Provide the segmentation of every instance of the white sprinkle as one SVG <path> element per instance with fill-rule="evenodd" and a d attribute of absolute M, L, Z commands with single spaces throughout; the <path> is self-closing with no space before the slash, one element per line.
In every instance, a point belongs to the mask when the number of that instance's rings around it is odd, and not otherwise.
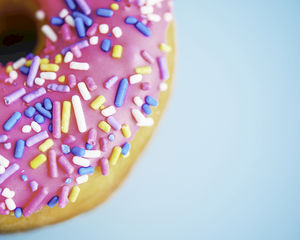
<path fill-rule="evenodd" d="M 86 158 L 93 159 L 101 157 L 101 151 L 99 150 L 86 150 L 84 156 Z"/>
<path fill-rule="evenodd" d="M 101 111 L 102 115 L 106 117 L 108 117 L 114 115 L 116 112 L 116 108 L 114 106 L 110 106 L 106 108 Z"/>
<path fill-rule="evenodd" d="M 149 14 L 147 17 L 149 21 L 156 22 L 160 22 L 161 20 L 161 19 L 160 15 L 156 14 Z"/>
<path fill-rule="evenodd" d="M 64 58 L 64 62 L 67 63 L 71 62 L 73 60 L 73 56 L 74 57 L 72 52 L 68 51 L 65 56 Z"/>
<path fill-rule="evenodd" d="M 81 132 L 82 133 L 87 131 L 87 128 L 84 113 L 82 107 L 81 101 L 79 96 L 78 95 L 74 95 L 72 98 L 72 102 L 74 110 L 74 112 L 78 128 L 79 132 Z"/>
<path fill-rule="evenodd" d="M 73 163 L 79 166 L 86 167 L 90 166 L 90 161 L 88 159 L 76 156 L 74 156 L 72 162 L 73 160 Z"/>
<path fill-rule="evenodd" d="M 107 34 L 109 31 L 109 26 L 106 24 L 101 24 L 99 27 L 99 32 L 103 34 Z"/>
<path fill-rule="evenodd" d="M 141 82 L 143 78 L 142 74 L 135 74 L 133 76 L 132 74 L 129 78 L 130 82 L 130 84 L 135 84 Z"/>
<path fill-rule="evenodd" d="M 35 78 L 35 84 L 39 86 L 43 86 L 45 82 L 45 79 L 41 78 Z"/>
<path fill-rule="evenodd" d="M 88 89 L 87 88 L 86 84 L 83 82 L 81 82 L 77 84 L 79 91 L 81 94 L 83 98 L 83 99 L 87 101 L 91 99 L 91 95 Z"/>
<path fill-rule="evenodd" d="M 87 182 L 88 180 L 88 175 L 83 175 L 81 176 L 76 178 L 76 180 L 77 184 L 81 184 Z"/>
<path fill-rule="evenodd" d="M 137 126 L 142 127 L 149 127 L 153 126 L 154 122 L 155 121 L 151 118 L 146 118 L 143 122 L 139 122 L 138 121 Z"/>
<path fill-rule="evenodd" d="M 18 78 L 18 73 L 17 72 L 13 70 L 13 72 L 12 70 L 9 74 L 10 79 L 14 81 L 15 80 Z"/>
<path fill-rule="evenodd" d="M 0 165 L 0 175 L 4 173 L 5 172 L 5 168 L 4 167 Z"/>
<path fill-rule="evenodd" d="M 135 96 L 133 100 L 135 104 L 139 107 L 141 107 L 143 104 L 143 100 L 138 96 L 136 96 L 136 98 Z"/>
<path fill-rule="evenodd" d="M 35 16 L 37 20 L 44 20 L 45 18 L 45 12 L 41 10 L 37 10 L 39 11 L 36 11 Z"/>
<path fill-rule="evenodd" d="M 31 127 L 34 131 L 38 133 L 39 132 L 42 130 L 41 127 L 37 122 L 33 121 L 31 123 Z"/>
<path fill-rule="evenodd" d="M 73 17 L 69 15 L 67 17 L 66 15 L 65 21 L 66 23 L 73 27 L 75 26 L 75 22 Z"/>
<path fill-rule="evenodd" d="M 13 67 L 14 69 L 18 69 L 23 66 L 26 62 L 27 61 L 26 58 L 22 58 L 18 59 L 15 63 L 14 61 Z"/>
<path fill-rule="evenodd" d="M 57 74 L 54 72 L 41 72 L 40 74 L 40 78 L 47 80 L 55 80 L 57 78 Z"/>
<path fill-rule="evenodd" d="M 162 82 L 159 87 L 160 89 L 160 91 L 166 91 L 168 89 L 168 85 L 164 82 Z"/>
<path fill-rule="evenodd" d="M 140 110 L 136 109 L 132 109 L 132 114 L 137 123 L 145 121 L 146 117 L 142 114 Z"/>
<path fill-rule="evenodd" d="M 164 19 L 167 23 L 168 22 L 172 21 L 173 17 L 173 15 L 169 12 L 168 12 L 164 14 Z"/>
<path fill-rule="evenodd" d="M 0 154 L 0 165 L 4 167 L 5 168 L 7 168 L 9 166 L 10 162 L 10 161 Z"/>
<path fill-rule="evenodd" d="M 112 30 L 112 32 L 116 38 L 120 38 L 122 35 L 122 31 L 120 27 L 114 27 Z"/>
<path fill-rule="evenodd" d="M 41 28 L 42 32 L 53 42 L 56 42 L 58 38 L 56 34 L 52 28 L 48 25 L 43 25 Z"/>
<path fill-rule="evenodd" d="M 22 127 L 22 132 L 25 133 L 30 133 L 32 129 L 30 125 L 26 125 Z"/>
<path fill-rule="evenodd" d="M 67 9 L 66 10 L 65 8 L 61 10 L 59 14 L 59 17 L 64 19 L 69 13 Z"/>
<path fill-rule="evenodd" d="M 13 198 L 15 196 L 15 192 L 10 190 L 9 188 L 4 188 L 4 190 L 2 192 L 2 196 L 4 196 L 6 198 Z"/>
<path fill-rule="evenodd" d="M 98 36 L 94 36 L 89 39 L 91 45 L 97 45 L 99 40 L 99 37 Z"/>
<path fill-rule="evenodd" d="M 89 64 L 85 62 L 71 62 L 70 65 L 70 69 L 77 70 L 81 70 L 85 71 L 89 70 Z"/>
<path fill-rule="evenodd" d="M 5 200 L 5 203 L 7 207 L 10 211 L 13 211 L 16 207 L 16 205 L 13 199 L 8 198 L 8 199 Z"/>
<path fill-rule="evenodd" d="M 140 10 L 142 15 L 145 15 L 150 14 L 154 12 L 154 8 L 151 6 L 147 5 L 140 8 Z"/>

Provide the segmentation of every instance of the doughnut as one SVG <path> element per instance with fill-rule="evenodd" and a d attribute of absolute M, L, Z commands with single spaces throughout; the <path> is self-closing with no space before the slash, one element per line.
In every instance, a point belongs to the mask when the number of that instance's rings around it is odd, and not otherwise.
<path fill-rule="evenodd" d="M 20 12 L 33 19 L 37 27 L 36 46 L 33 52 L 13 61 L 6 61 L 0 68 L 0 142 L 0 232 L 23 231 L 63 221 L 93 208 L 106 200 L 122 182 L 149 141 L 166 107 L 171 92 L 175 58 L 175 45 L 172 0 L 37 0 L 33 1 L 9 0 L 2 0 L 0 4 L 0 17 L 12 12 Z M 21 23 L 5 22 L 8 27 Z"/>

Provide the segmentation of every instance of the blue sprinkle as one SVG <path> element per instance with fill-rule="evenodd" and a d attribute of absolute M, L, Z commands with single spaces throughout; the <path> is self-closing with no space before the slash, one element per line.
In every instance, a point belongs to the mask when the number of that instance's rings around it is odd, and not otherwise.
<path fill-rule="evenodd" d="M 109 141 L 113 142 L 115 138 L 115 135 L 114 134 L 110 134 L 108 137 Z"/>
<path fill-rule="evenodd" d="M 93 20 L 88 16 L 84 14 L 77 11 L 75 11 L 71 14 L 73 15 L 74 19 L 78 17 L 81 18 L 82 18 L 83 21 L 86 26 L 89 27 L 93 24 Z"/>
<path fill-rule="evenodd" d="M 48 127 L 49 132 L 51 132 L 52 134 L 53 130 L 53 124 L 51 122 Z"/>
<path fill-rule="evenodd" d="M 144 35 L 148 37 L 151 35 L 151 30 L 145 25 L 141 22 L 137 22 L 135 25 L 136 29 L 137 29 Z"/>
<path fill-rule="evenodd" d="M 126 24 L 134 25 L 139 21 L 134 17 L 130 17 L 130 16 L 126 18 L 125 21 Z"/>
<path fill-rule="evenodd" d="M 72 148 L 72 153 L 73 155 L 81 157 L 85 155 L 85 149 L 81 148 L 77 146 L 76 146 Z"/>
<path fill-rule="evenodd" d="M 123 156 L 126 156 L 129 152 L 131 145 L 127 142 L 123 145 L 121 153 Z"/>
<path fill-rule="evenodd" d="M 65 181 L 66 184 L 68 184 L 72 182 L 71 178 L 67 178 Z"/>
<path fill-rule="evenodd" d="M 93 149 L 93 145 L 92 145 L 88 143 L 87 144 L 86 142 L 85 147 L 87 150 L 92 150 Z"/>
<path fill-rule="evenodd" d="M 23 156 L 25 148 L 25 141 L 20 139 L 16 141 L 16 144 L 14 152 L 14 157 L 17 159 L 21 159 Z"/>
<path fill-rule="evenodd" d="M 75 0 L 65 0 L 66 3 L 70 10 L 75 10 L 76 9 L 76 5 L 74 1 Z"/>
<path fill-rule="evenodd" d="M 64 20 L 62 18 L 58 17 L 52 17 L 50 21 L 51 24 L 55 26 L 62 26 L 64 24 Z"/>
<path fill-rule="evenodd" d="M 69 154 L 71 151 L 70 147 L 68 145 L 62 144 L 61 147 L 62 152 L 65 154 Z"/>
<path fill-rule="evenodd" d="M 34 121 L 40 124 L 44 123 L 45 121 L 45 119 L 42 115 L 39 114 L 35 115 L 34 120 Z"/>
<path fill-rule="evenodd" d="M 26 59 L 28 60 L 33 59 L 34 55 L 33 53 L 29 53 L 28 55 L 27 53 Z"/>
<path fill-rule="evenodd" d="M 105 39 L 102 41 L 101 48 L 104 52 L 109 52 L 111 48 L 111 41 L 109 39 Z"/>
<path fill-rule="evenodd" d="M 22 176 L 21 174 L 21 178 L 24 182 L 28 180 L 28 179 L 27 175 L 23 174 Z"/>
<path fill-rule="evenodd" d="M 15 112 L 6 122 L 3 126 L 3 129 L 6 131 L 10 131 L 17 123 L 21 118 L 22 116 L 23 115 L 19 112 Z"/>
<path fill-rule="evenodd" d="M 43 107 L 41 103 L 36 103 L 35 106 L 36 110 L 45 117 L 49 119 L 52 119 L 52 113 Z"/>
<path fill-rule="evenodd" d="M 127 79 L 125 78 L 124 78 L 120 81 L 117 92 L 115 99 L 115 106 L 117 107 L 121 107 L 123 105 L 125 98 L 128 87 L 129 84 Z"/>
<path fill-rule="evenodd" d="M 109 33 L 108 36 L 111 37 L 112 35 L 112 33 Z"/>
<path fill-rule="evenodd" d="M 22 208 L 19 207 L 15 208 L 14 213 L 14 214 L 16 218 L 20 218 L 21 217 L 23 213 Z"/>
<path fill-rule="evenodd" d="M 149 106 L 154 106 L 154 107 L 158 106 L 158 101 L 152 97 L 150 96 L 146 96 L 145 100 L 147 104 L 151 105 Z"/>
<path fill-rule="evenodd" d="M 75 20 L 75 25 L 77 32 L 77 33 L 80 38 L 84 38 L 86 35 L 86 30 L 84 24 L 83 19 L 79 17 L 76 17 Z"/>
<path fill-rule="evenodd" d="M 101 17 L 105 17 L 108 18 L 108 17 L 112 17 L 114 13 L 113 10 L 104 8 L 98 8 L 96 12 L 97 15 Z"/>
<path fill-rule="evenodd" d="M 50 208 L 52 208 L 58 203 L 59 197 L 58 196 L 54 196 L 54 197 L 50 199 L 48 203 L 47 203 Z"/>
<path fill-rule="evenodd" d="M 25 111 L 25 113 L 24 113 L 26 117 L 31 118 L 32 118 L 36 111 L 37 110 L 33 107 L 32 106 L 28 107 Z"/>
<path fill-rule="evenodd" d="M 29 73 L 30 68 L 25 66 L 23 66 L 19 68 L 20 72 L 25 75 L 27 76 Z"/>
<path fill-rule="evenodd" d="M 142 108 L 144 112 L 148 115 L 149 115 L 153 112 L 152 111 L 149 105 L 147 104 L 143 104 Z"/>
<path fill-rule="evenodd" d="M 78 170 L 78 174 L 81 175 L 88 175 L 94 173 L 95 169 L 94 167 L 90 166 L 88 167 L 80 167 Z"/>
<path fill-rule="evenodd" d="M 53 107 L 53 105 L 51 99 L 47 98 L 45 98 L 43 102 L 44 108 L 49 111 L 51 111 Z"/>

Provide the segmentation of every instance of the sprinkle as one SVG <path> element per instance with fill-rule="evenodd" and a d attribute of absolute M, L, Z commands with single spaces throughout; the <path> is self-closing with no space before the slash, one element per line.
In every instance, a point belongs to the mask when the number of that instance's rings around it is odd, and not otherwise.
<path fill-rule="evenodd" d="M 107 34 L 109 31 L 109 26 L 106 24 L 103 24 L 99 25 L 99 32 L 103 34 Z"/>
<path fill-rule="evenodd" d="M 76 141 L 76 137 L 72 135 L 69 134 L 69 136 L 68 134 L 64 140 L 65 145 L 66 144 L 70 144 Z"/>
<path fill-rule="evenodd" d="M 80 192 L 80 188 L 78 186 L 74 186 L 71 191 L 69 198 L 70 202 L 72 202 L 72 203 L 76 202 L 76 201 L 78 197 Z"/>
<path fill-rule="evenodd" d="M 68 184 L 72 182 L 71 178 L 66 178 L 65 183 Z"/>
<path fill-rule="evenodd" d="M 67 9 L 66 10 L 65 8 L 61 10 L 59 14 L 59 17 L 64 19 L 69 13 Z"/>
<path fill-rule="evenodd" d="M 112 32 L 116 38 L 120 38 L 122 35 L 123 34 L 121 28 L 119 27 L 114 27 L 112 30 Z"/>
<path fill-rule="evenodd" d="M 69 154 L 71 151 L 70 147 L 68 145 L 62 144 L 61 147 L 62 152 L 65 154 Z"/>
<path fill-rule="evenodd" d="M 150 96 L 146 96 L 145 99 L 146 103 L 150 105 L 150 106 L 154 106 L 154 107 L 158 106 L 158 101 L 154 99 L 154 98 Z"/>
<path fill-rule="evenodd" d="M 24 96 L 23 99 L 26 103 L 29 103 L 38 98 L 46 94 L 46 89 L 43 87 L 40 88 Z"/>
<path fill-rule="evenodd" d="M 91 24 L 93 25 L 88 29 L 87 34 L 87 36 L 92 37 L 96 34 L 98 27 L 98 23 L 93 23 L 95 24 Z"/>
<path fill-rule="evenodd" d="M 87 143 L 93 146 L 97 145 L 96 144 L 97 134 L 97 130 L 95 128 L 91 128 L 88 134 L 88 136 Z"/>
<path fill-rule="evenodd" d="M 122 152 L 120 153 L 124 156 L 125 156 L 129 153 L 130 147 L 131 147 L 129 143 L 126 142 L 122 147 Z"/>
<path fill-rule="evenodd" d="M 26 140 L 26 146 L 29 147 L 30 147 L 48 138 L 49 136 L 47 132 L 48 131 L 43 131 L 37 134 L 32 136 Z"/>
<path fill-rule="evenodd" d="M 24 182 L 28 180 L 28 179 L 27 175 L 23 174 L 24 175 L 21 175 L 22 182 L 23 180 Z"/>
<path fill-rule="evenodd" d="M 34 121 L 40 124 L 44 123 L 45 122 L 45 118 L 40 114 L 38 114 L 34 116 Z"/>
<path fill-rule="evenodd" d="M 123 125 L 122 126 L 122 133 L 125 138 L 130 138 L 131 136 L 131 131 L 129 125 L 125 124 Z"/>
<path fill-rule="evenodd" d="M 58 203 L 58 205 L 60 208 L 64 208 L 68 203 L 69 201 L 68 196 L 70 191 L 70 187 L 68 186 L 63 186 L 61 192 Z"/>
<path fill-rule="evenodd" d="M 12 66 L 14 69 L 18 69 L 26 63 L 26 58 L 21 58 L 15 62 L 14 63 Z"/>
<path fill-rule="evenodd" d="M 148 21 L 155 22 L 160 22 L 161 20 L 161 16 L 157 14 L 151 14 L 153 13 L 147 15 L 147 17 Z"/>
<path fill-rule="evenodd" d="M 134 25 L 139 21 L 134 17 L 130 17 L 130 16 L 126 18 L 125 21 L 126 24 Z"/>
<path fill-rule="evenodd" d="M 172 52 L 172 47 L 169 45 L 165 43 L 161 43 L 160 45 L 159 43 L 159 47 L 162 52 L 168 53 Z"/>
<path fill-rule="evenodd" d="M 29 73 L 27 79 L 27 86 L 32 87 L 34 82 L 34 80 L 36 76 L 39 69 L 40 62 L 41 60 L 39 56 L 35 56 L 32 61 L 32 62 Z"/>
<path fill-rule="evenodd" d="M 54 144 L 54 141 L 52 139 L 48 139 L 46 140 L 39 146 L 39 150 L 44 153 L 50 149 Z"/>
<path fill-rule="evenodd" d="M 90 66 L 89 67 L 89 63 L 83 62 L 71 62 L 70 65 L 70 69 L 79 70 L 89 70 Z"/>
<path fill-rule="evenodd" d="M 115 106 L 117 107 L 121 107 L 123 105 L 125 98 L 128 87 L 128 80 L 125 78 L 124 78 L 120 81 L 117 92 L 115 99 Z"/>
<path fill-rule="evenodd" d="M 115 138 L 115 135 L 113 134 L 109 134 L 108 138 L 109 140 L 109 141 L 113 142 Z"/>
<path fill-rule="evenodd" d="M 135 84 L 141 82 L 143 78 L 142 74 L 133 74 L 135 75 L 131 75 L 129 78 L 130 84 Z"/>
<path fill-rule="evenodd" d="M 107 158 L 102 158 L 101 160 L 100 158 L 100 163 L 102 174 L 105 176 L 107 176 L 109 172 L 109 162 Z"/>
<path fill-rule="evenodd" d="M 15 164 L 10 165 L 3 174 L 0 175 L 0 184 L 2 184 L 5 180 L 11 176 L 17 171 L 18 171 L 20 167 L 17 163 L 13 163 Z M 1 156 L 0 159 L 1 161 Z"/>
<path fill-rule="evenodd" d="M 61 103 L 59 101 L 55 101 L 53 105 L 53 119 L 52 123 L 53 125 L 53 129 L 52 133 L 54 138 L 58 139 L 61 138 Z"/>
<path fill-rule="evenodd" d="M 93 23 L 93 20 L 89 17 L 88 16 L 77 11 L 74 11 L 72 14 L 73 18 L 77 19 L 76 18 L 78 17 L 82 19 L 84 23 L 87 27 L 91 27 Z"/>
<path fill-rule="evenodd" d="M 68 133 L 70 124 L 71 110 L 71 102 L 69 101 L 64 101 L 63 103 L 62 114 L 61 127 L 61 131 L 64 133 Z"/>
<path fill-rule="evenodd" d="M 48 190 L 46 188 L 42 187 L 37 193 L 35 197 L 29 201 L 29 202 L 23 210 L 23 214 L 25 217 L 29 216 L 34 212 L 38 210 L 42 205 L 41 204 L 47 196 L 48 194 Z"/>
<path fill-rule="evenodd" d="M 21 98 L 22 96 L 26 94 L 26 92 L 25 88 L 20 88 L 9 95 L 5 97 L 4 96 L 4 100 L 5 104 L 9 105 L 10 104 Z"/>
<path fill-rule="evenodd" d="M 145 25 L 141 22 L 137 22 L 135 25 L 136 29 L 141 32 L 144 36 L 149 37 L 151 34 L 151 30 Z"/>
<path fill-rule="evenodd" d="M 116 112 L 116 108 L 114 106 L 110 106 L 106 108 L 101 111 L 102 115 L 106 117 L 108 117 L 115 114 Z"/>
<path fill-rule="evenodd" d="M 81 148 L 77 146 L 76 146 L 72 148 L 72 153 L 73 155 L 81 157 L 85 155 L 85 149 Z"/>
<path fill-rule="evenodd" d="M 71 50 L 73 54 L 76 58 L 80 58 L 82 55 L 82 53 L 79 47 L 77 45 L 73 47 L 72 46 Z"/>
<path fill-rule="evenodd" d="M 22 213 L 22 208 L 18 207 L 16 209 L 15 207 L 14 214 L 16 218 L 20 218 L 22 216 L 23 212 Z"/>
<path fill-rule="evenodd" d="M 145 82 L 141 83 L 141 89 L 145 91 L 151 90 L 150 89 L 151 87 L 150 82 Z"/>
<path fill-rule="evenodd" d="M 48 38 L 53 42 L 56 42 L 58 38 L 56 34 L 53 30 L 49 25 L 43 25 L 41 28 L 41 30 L 46 36 Z"/>
<path fill-rule="evenodd" d="M 68 74 L 68 83 L 71 89 L 72 88 L 76 86 L 77 79 L 76 81 L 76 76 L 74 74 L 70 74 L 69 76 Z"/>
<path fill-rule="evenodd" d="M 101 95 L 99 96 L 94 100 L 93 101 L 90 105 L 92 109 L 97 110 L 99 110 L 101 106 L 105 103 L 106 100 L 104 96 Z"/>
<path fill-rule="evenodd" d="M 6 135 L 2 135 L 4 134 L 0 135 L 0 143 L 3 143 L 7 141 L 8 140 L 8 136 Z M 0 154 L 0 158 L 1 160 L 1 156 Z M 1 161 L 0 164 L 1 166 Z"/>
<path fill-rule="evenodd" d="M 83 49 L 89 46 L 89 44 L 88 40 L 82 40 L 82 41 L 72 44 L 72 45 L 65 48 L 60 52 L 64 55 L 69 51 L 70 51 L 72 47 L 77 46 L 81 49 Z"/>
<path fill-rule="evenodd" d="M 65 19 L 65 22 L 69 25 L 73 27 L 75 26 L 75 24 L 74 20 L 72 16 L 68 15 Z"/>
<path fill-rule="evenodd" d="M 91 14 L 91 9 L 90 7 L 85 0 L 75 0 L 77 4 L 84 14 L 88 15 Z"/>
<path fill-rule="evenodd" d="M 60 84 L 52 83 L 54 84 L 49 84 L 47 87 L 48 89 L 53 91 L 56 92 L 70 92 L 70 87 L 68 85 Z"/>
<path fill-rule="evenodd" d="M 77 33 L 80 38 L 84 38 L 86 36 L 86 32 L 84 24 L 83 19 L 79 17 L 76 17 L 75 20 L 75 25 L 77 32 Z"/>
<path fill-rule="evenodd" d="M 36 103 L 35 106 L 36 110 L 41 114 L 47 118 L 50 119 L 52 119 L 52 113 L 44 108 L 41 103 Z"/>
<path fill-rule="evenodd" d="M 58 17 L 52 17 L 50 21 L 51 24 L 55 26 L 62 26 L 64 24 L 64 20 L 62 18 Z"/>
<path fill-rule="evenodd" d="M 57 78 L 57 74 L 54 72 L 41 72 L 40 75 L 41 78 L 47 80 L 55 80 Z"/>
<path fill-rule="evenodd" d="M 101 50 L 105 52 L 109 52 L 111 48 L 111 41 L 108 39 L 104 39 L 101 44 Z"/>
<path fill-rule="evenodd" d="M 14 198 L 15 194 L 15 192 L 10 190 L 9 188 L 4 188 L 1 194 L 6 198 Z"/>
<path fill-rule="evenodd" d="M 35 181 L 31 181 L 30 183 L 30 187 L 33 193 L 34 192 L 38 189 L 38 183 Z"/>
<path fill-rule="evenodd" d="M 87 128 L 84 113 L 82 107 L 81 101 L 79 96 L 78 95 L 74 95 L 72 98 L 72 102 L 74 111 L 77 124 L 79 132 L 81 132 L 82 133 L 87 131 Z"/>
<path fill-rule="evenodd" d="M 9 166 L 10 162 L 10 161 L 0 154 L 0 166 L 4 166 L 2 167 L 7 168 Z"/>
<path fill-rule="evenodd" d="M 92 37 L 91 37 L 89 42 L 90 42 L 91 45 L 97 45 L 99 41 L 99 37 L 98 36 L 94 36 Z"/>
<path fill-rule="evenodd" d="M 58 176 L 58 171 L 56 157 L 56 151 L 54 150 L 50 150 L 49 153 L 49 174 L 51 178 L 57 178 Z"/>
<path fill-rule="evenodd" d="M 166 59 L 163 55 L 162 57 L 157 58 L 158 65 L 160 70 L 160 76 L 161 80 L 166 80 L 170 78 Z"/>
<path fill-rule="evenodd" d="M 145 104 L 142 105 L 142 108 L 146 115 L 150 115 L 152 112 L 152 111 L 149 105 L 145 103 Z"/>
<path fill-rule="evenodd" d="M 22 116 L 23 115 L 19 112 L 15 112 L 6 122 L 3 126 L 3 129 L 6 131 L 10 131 L 17 123 L 21 118 Z"/>
<path fill-rule="evenodd" d="M 107 141 L 106 138 L 102 138 L 104 137 L 100 138 L 100 149 L 102 152 L 106 152 L 108 147 L 107 145 Z"/>
<path fill-rule="evenodd" d="M 66 3 L 70 10 L 72 10 L 72 11 L 76 9 L 76 5 L 74 1 L 75 0 L 65 0 Z"/>
<path fill-rule="evenodd" d="M 83 82 L 81 82 L 77 84 L 79 91 L 81 94 L 83 98 L 83 99 L 87 101 L 91 99 L 91 97 L 90 93 L 87 88 L 86 84 Z"/>
<path fill-rule="evenodd" d="M 78 170 L 78 174 L 81 175 L 88 175 L 93 174 L 95 170 L 94 167 L 90 166 L 88 167 L 80 167 Z"/>
<path fill-rule="evenodd" d="M 116 165 L 121 153 L 122 149 L 121 147 L 117 146 L 115 146 L 110 156 L 109 161 L 112 165 Z"/>
<path fill-rule="evenodd" d="M 107 17 L 105 18 L 112 17 L 114 13 L 111 9 L 102 8 L 98 8 L 96 12 L 97 15 L 101 17 Z"/>
<path fill-rule="evenodd" d="M 92 77 L 87 77 L 85 81 L 87 86 L 90 91 L 95 91 L 97 89 L 97 85 Z"/>
<path fill-rule="evenodd" d="M 64 58 L 64 62 L 66 63 L 70 63 L 73 59 L 73 55 L 74 56 L 72 52 L 68 51 L 65 56 Z"/>
<path fill-rule="evenodd" d="M 143 67 L 137 67 L 135 70 L 136 73 L 139 74 L 151 74 L 152 72 L 152 68 L 149 66 L 145 66 Z"/>
<path fill-rule="evenodd" d="M 25 149 L 25 141 L 20 139 L 16 141 L 16 144 L 14 152 L 14 157 L 17 159 L 21 159 L 23 156 Z"/>
<path fill-rule="evenodd" d="M 86 167 L 90 166 L 90 161 L 88 159 L 76 156 L 74 156 L 72 160 L 74 164 L 75 164 L 79 166 Z"/>
<path fill-rule="evenodd" d="M 40 69 L 41 71 L 52 72 L 57 72 L 59 70 L 59 66 L 56 64 L 51 64 L 47 63 L 49 64 L 42 64 L 40 65 Z"/>
<path fill-rule="evenodd" d="M 37 122 L 33 121 L 32 123 L 31 121 L 31 127 L 35 132 L 39 133 L 41 131 L 41 127 Z"/>
<path fill-rule="evenodd" d="M 123 47 L 120 45 L 115 45 L 113 48 L 112 57 L 115 58 L 121 58 L 122 56 L 123 51 Z"/>
<path fill-rule="evenodd" d="M 43 86 L 45 82 L 45 79 L 41 78 L 35 78 L 34 83 L 39 86 Z"/>
<path fill-rule="evenodd" d="M 70 42 L 72 39 L 71 29 L 70 28 L 68 24 L 63 24 L 62 29 L 61 27 L 62 31 L 62 36 L 64 41 L 66 42 Z"/>
<path fill-rule="evenodd" d="M 16 204 L 15 204 L 14 200 L 9 198 L 10 199 L 6 199 L 5 202 L 6 205 L 9 210 L 12 211 L 16 208 Z"/>
<path fill-rule="evenodd" d="M 30 133 L 32 129 L 30 125 L 24 125 L 22 128 L 22 132 L 25 133 Z"/>
<path fill-rule="evenodd" d="M 115 130 L 119 131 L 121 128 L 121 124 L 112 116 L 111 116 L 107 118 L 107 121 L 111 127 L 112 126 Z"/>
<path fill-rule="evenodd" d="M 99 128 L 106 133 L 110 132 L 111 129 L 110 125 L 106 122 L 105 121 L 101 121 L 98 125 Z"/>
<path fill-rule="evenodd" d="M 36 11 L 35 15 L 36 19 L 42 21 L 40 20 L 44 20 L 45 16 L 45 12 L 41 10 L 37 10 L 39 11 Z"/>
<path fill-rule="evenodd" d="M 55 196 L 49 200 L 47 204 L 50 208 L 52 208 L 58 203 L 59 197 L 57 196 Z"/>
<path fill-rule="evenodd" d="M 101 157 L 101 151 L 99 150 L 86 150 L 84 155 L 82 156 L 85 158 L 93 159 Z"/>
<path fill-rule="evenodd" d="M 78 185 L 84 183 L 88 181 L 88 175 L 83 175 L 81 176 L 76 178 L 76 181 Z"/>
<path fill-rule="evenodd" d="M 40 166 L 47 161 L 47 159 L 46 155 L 42 154 L 39 155 L 32 160 L 30 162 L 30 167 L 34 169 L 38 168 Z"/>
<path fill-rule="evenodd" d="M 138 96 L 136 96 L 136 98 L 135 96 L 133 100 L 135 104 L 139 107 L 141 107 L 143 104 L 143 100 Z"/>
<path fill-rule="evenodd" d="M 155 60 L 150 54 L 150 53 L 144 50 L 141 52 L 141 54 L 145 61 L 146 61 L 151 64 L 152 64 L 156 61 Z"/>
<path fill-rule="evenodd" d="M 119 5 L 116 3 L 112 3 L 110 6 L 111 9 L 116 11 L 119 10 Z"/>
<path fill-rule="evenodd" d="M 119 80 L 118 76 L 114 76 L 112 77 L 108 80 L 107 81 L 105 84 L 105 88 L 109 89 L 113 87 L 115 83 Z"/>
<path fill-rule="evenodd" d="M 72 165 L 64 155 L 63 155 L 59 157 L 58 162 L 60 164 L 67 174 L 71 175 L 74 171 L 74 167 Z"/>

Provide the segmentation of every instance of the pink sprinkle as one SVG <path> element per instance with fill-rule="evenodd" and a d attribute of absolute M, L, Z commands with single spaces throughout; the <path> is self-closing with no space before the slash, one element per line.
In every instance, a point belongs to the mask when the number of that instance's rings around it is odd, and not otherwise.
<path fill-rule="evenodd" d="M 103 175 L 106 176 L 108 175 L 109 171 L 109 162 L 107 158 L 103 158 L 100 160 L 101 170 Z"/>
<path fill-rule="evenodd" d="M 54 150 L 50 150 L 49 153 L 49 169 L 50 177 L 53 178 L 57 178 L 58 176 L 57 162 L 56 159 L 56 151 Z"/>
<path fill-rule="evenodd" d="M 36 181 L 32 181 L 31 180 L 30 185 L 32 192 L 35 192 L 38 188 L 38 183 Z"/>
<path fill-rule="evenodd" d="M 0 215 L 9 215 L 10 211 L 9 210 L 5 210 L 5 204 L 6 203 L 2 202 L 0 204 Z"/>
<path fill-rule="evenodd" d="M 155 60 L 150 54 L 151 53 L 149 53 L 145 50 L 144 49 L 141 53 L 141 55 L 144 59 L 146 61 L 151 64 L 152 64 L 156 61 Z"/>
<path fill-rule="evenodd" d="M 80 58 L 82 55 L 80 48 L 76 45 L 72 47 L 71 50 L 74 55 L 76 58 Z"/>
<path fill-rule="evenodd" d="M 88 79 L 87 77 L 85 81 L 86 83 L 86 84 L 90 91 L 95 91 L 97 89 L 97 85 L 92 77 L 88 77 Z"/>
<path fill-rule="evenodd" d="M 68 203 L 69 201 L 68 196 L 70 191 L 70 187 L 68 186 L 63 186 L 61 192 L 59 199 L 58 205 L 60 208 L 64 208 Z"/>
<path fill-rule="evenodd" d="M 100 149 L 102 152 L 106 152 L 107 150 L 107 139 L 102 137 L 101 139 L 100 137 Z"/>
<path fill-rule="evenodd" d="M 70 74 L 69 76 L 68 74 L 68 80 L 69 86 L 70 88 L 74 88 L 76 85 L 77 79 L 76 81 L 76 76 L 74 74 Z"/>
<path fill-rule="evenodd" d="M 97 145 L 96 144 L 97 134 L 97 130 L 93 128 L 89 131 L 88 136 L 88 138 L 87 143 L 93 146 Z"/>
<path fill-rule="evenodd" d="M 65 145 L 66 144 L 70 144 L 76 141 L 76 137 L 72 135 L 67 135 L 64 140 Z"/>
<path fill-rule="evenodd" d="M 88 30 L 87 32 L 87 36 L 91 37 L 95 35 L 97 31 L 98 27 L 98 23 L 94 23 Z"/>
<path fill-rule="evenodd" d="M 74 172 L 74 168 L 66 157 L 62 155 L 58 160 L 59 163 L 65 171 L 66 173 L 71 174 Z"/>
<path fill-rule="evenodd" d="M 53 46 L 51 42 L 47 37 L 46 39 L 46 46 L 43 51 L 44 51 L 45 54 L 49 54 L 55 51 L 56 49 L 54 45 Z"/>
<path fill-rule="evenodd" d="M 61 137 L 61 103 L 59 101 L 55 101 L 53 104 L 53 122 L 52 120 L 53 126 L 53 137 L 57 139 L 60 139 Z"/>
<path fill-rule="evenodd" d="M 149 90 L 151 87 L 150 83 L 148 82 L 143 82 L 145 83 L 141 83 L 141 89 L 145 91 Z"/>
<path fill-rule="evenodd" d="M 72 39 L 71 31 L 69 26 L 68 24 L 64 24 L 62 27 L 62 32 L 63 40 L 66 42 L 70 42 Z"/>
<path fill-rule="evenodd" d="M 42 204 L 41 204 L 45 198 L 46 198 L 48 194 L 48 190 L 47 189 L 43 187 L 44 188 L 40 188 L 40 189 L 37 193 L 35 197 L 30 201 L 28 203 L 23 210 L 23 214 L 25 217 L 29 216 L 34 212 L 38 210 L 42 207 Z"/>

